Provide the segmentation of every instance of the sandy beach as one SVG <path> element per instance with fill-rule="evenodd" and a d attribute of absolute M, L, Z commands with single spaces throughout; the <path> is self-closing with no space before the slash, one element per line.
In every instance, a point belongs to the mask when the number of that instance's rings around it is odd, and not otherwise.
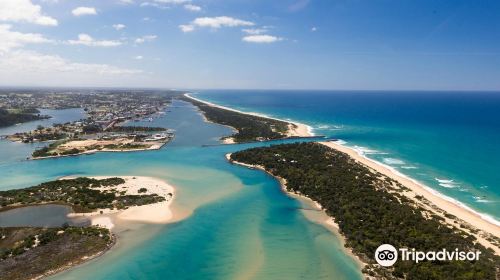
<path fill-rule="evenodd" d="M 333 141 L 330 142 L 320 142 L 322 144 L 339 151 L 347 154 L 355 160 L 371 169 L 395 180 L 411 190 L 410 192 L 404 192 L 405 196 L 417 202 L 423 206 L 444 218 L 453 225 L 453 220 L 444 216 L 445 213 L 451 214 L 459 219 L 461 223 L 466 223 L 482 232 L 475 233 L 468 231 L 473 234 L 482 245 L 493 249 L 497 255 L 500 255 L 500 248 L 485 238 L 489 234 L 497 238 L 500 238 L 500 226 L 492 222 L 485 219 L 477 213 L 451 200 L 446 198 L 428 187 L 406 176 L 389 167 L 361 155 L 353 149 L 342 145 Z M 423 196 L 429 203 L 421 201 L 415 196 Z"/>
<path fill-rule="evenodd" d="M 120 210 L 100 209 L 90 213 L 72 213 L 67 216 L 72 217 L 88 217 L 91 221 L 91 225 L 98 225 L 112 230 L 117 222 L 130 221 L 145 223 L 160 224 L 167 223 L 172 220 L 173 216 L 170 206 L 173 201 L 176 189 L 164 181 L 156 178 L 135 176 L 117 176 L 125 180 L 125 183 L 111 188 L 113 188 L 119 191 L 125 191 L 127 195 L 137 195 L 140 188 L 145 188 L 148 190 L 142 194 L 156 194 L 165 197 L 165 201 L 154 204 L 130 207 L 124 210 Z M 103 179 L 115 176 L 98 176 L 89 178 Z M 74 176 L 61 178 L 62 179 L 76 178 Z"/>
<path fill-rule="evenodd" d="M 193 100 L 218 108 L 244 114 L 265 118 L 290 123 L 287 133 L 287 137 L 311 137 L 315 135 L 312 131 L 312 127 L 302 123 L 285 120 L 271 117 L 261 114 L 253 112 L 245 112 L 227 107 L 215 104 L 192 96 L 187 93 L 183 95 Z M 226 144 L 232 144 L 235 142 L 229 138 L 225 138 L 223 142 Z"/>

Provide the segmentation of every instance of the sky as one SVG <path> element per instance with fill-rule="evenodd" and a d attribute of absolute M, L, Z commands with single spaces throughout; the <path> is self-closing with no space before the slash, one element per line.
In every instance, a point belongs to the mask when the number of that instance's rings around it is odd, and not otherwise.
<path fill-rule="evenodd" d="M 184 88 L 188 89 L 301 89 L 362 90 L 500 90 L 500 1 L 423 0 L 81 0 L 0 0 L 0 86 Z"/>

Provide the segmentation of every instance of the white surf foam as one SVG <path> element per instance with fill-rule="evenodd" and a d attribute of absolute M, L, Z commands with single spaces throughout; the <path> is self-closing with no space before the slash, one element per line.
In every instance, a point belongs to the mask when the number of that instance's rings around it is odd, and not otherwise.
<path fill-rule="evenodd" d="M 393 158 L 383 158 L 383 162 L 390 165 L 404 165 L 405 163 L 405 162 L 399 159 Z"/>
<path fill-rule="evenodd" d="M 419 169 L 415 166 L 408 166 L 404 165 L 400 167 L 403 169 Z"/>
<path fill-rule="evenodd" d="M 417 184 L 428 191 L 434 195 L 439 197 L 460 207 L 477 215 L 482 219 L 491 223 L 495 225 L 500 226 L 500 221 L 493 217 L 487 214 L 479 212 L 475 210 L 461 202 L 455 199 L 445 195 L 439 192 L 432 188 L 427 186 L 412 178 L 398 171 L 394 168 L 390 166 L 380 162 L 372 159 L 361 153 L 357 150 L 351 147 L 344 145 L 346 147 L 356 151 L 359 155 L 372 162 L 383 166 L 388 169 L 392 172 L 397 175 L 405 178 Z"/>
<path fill-rule="evenodd" d="M 474 196 L 473 197 L 475 201 L 475 202 L 482 203 L 489 203 L 493 202 L 493 201 L 485 199 L 484 197 Z"/>
<path fill-rule="evenodd" d="M 343 125 L 335 125 L 323 124 L 319 124 L 314 126 L 314 129 L 319 130 L 328 130 L 332 131 L 335 130 L 339 130 L 343 129 Z"/>
<path fill-rule="evenodd" d="M 434 178 L 438 183 L 441 186 L 447 188 L 457 188 L 461 186 L 454 181 L 455 180 L 448 179 L 444 179 Z"/>
<path fill-rule="evenodd" d="M 339 139 L 334 142 L 340 145 L 344 145 L 348 143 L 348 142 L 341 139 Z"/>
<path fill-rule="evenodd" d="M 382 155 L 388 154 L 387 153 L 372 149 L 366 147 L 360 146 L 354 145 L 356 146 L 350 147 L 355 150 L 356 150 L 357 153 L 364 155 L 373 155 L 377 154 Z"/>

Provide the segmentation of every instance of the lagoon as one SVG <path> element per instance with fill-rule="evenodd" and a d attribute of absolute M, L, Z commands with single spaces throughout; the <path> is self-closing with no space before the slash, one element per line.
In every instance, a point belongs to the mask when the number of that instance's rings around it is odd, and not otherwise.
<path fill-rule="evenodd" d="M 84 218 L 80 218 L 76 219 L 67 217 L 68 214 L 73 212 L 71 207 L 62 205 L 49 205 L 30 206 L 12 209 L 7 211 L 0 212 L 0 227 L 59 227 L 65 224 L 76 226 L 85 226 L 90 224 L 90 222 Z"/>
<path fill-rule="evenodd" d="M 143 125 L 161 126 L 174 129 L 176 134 L 174 140 L 160 150 L 128 153 L 101 153 L 93 155 L 33 161 L 22 160 L 5 163 L 0 169 L 1 182 L 0 189 L 25 187 L 70 175 L 95 176 L 111 176 L 130 175 L 155 177 L 166 180 L 176 188 L 176 198 L 172 205 L 176 222 L 166 225 L 120 225 L 117 246 L 102 257 L 53 277 L 53 279 L 169 279 L 301 279 L 362 279 L 358 265 L 344 250 L 339 238 L 323 226 L 308 219 L 304 212 L 302 202 L 292 199 L 282 192 L 277 181 L 263 172 L 232 165 L 226 161 L 225 154 L 249 147 L 270 144 L 263 143 L 223 146 L 218 144 L 219 137 L 231 134 L 231 128 L 204 122 L 196 108 L 185 102 L 175 101 L 164 117 Z"/>

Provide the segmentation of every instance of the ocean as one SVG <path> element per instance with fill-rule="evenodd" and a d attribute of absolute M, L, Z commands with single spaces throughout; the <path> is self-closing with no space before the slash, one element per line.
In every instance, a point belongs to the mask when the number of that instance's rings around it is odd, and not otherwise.
<path fill-rule="evenodd" d="M 174 101 L 165 116 L 150 122 L 132 124 L 169 127 L 175 130 L 176 138 L 160 150 L 125 153 L 100 153 L 91 155 L 34 161 L 25 159 L 34 146 L 28 144 L 16 149 L 4 140 L 0 140 L 0 190 L 25 187 L 68 175 L 107 176 L 131 175 L 159 177 L 176 187 L 176 196 L 172 205 L 174 213 L 185 213 L 185 218 L 167 225 L 148 225 L 134 224 L 117 233 L 119 241 L 112 250 L 99 258 L 55 276 L 50 279 L 344 279 L 363 279 L 357 263 L 343 248 L 341 240 L 322 225 L 312 220 L 305 204 L 284 194 L 276 180 L 263 172 L 229 164 L 225 158 L 225 154 L 250 147 L 269 145 L 271 143 L 256 143 L 240 145 L 217 145 L 219 137 L 231 134 L 231 128 L 205 122 L 195 107 L 183 101 Z M 364 154 L 424 183 L 443 194 L 458 200 L 476 210 L 497 219 L 500 215 L 498 181 L 500 126 L 500 96 L 489 93 L 333 92 L 301 91 L 200 91 L 196 97 L 233 108 L 302 122 L 311 126 L 316 134 L 340 139 Z M 37 123 L 21 124 L 16 129 L 29 128 Z M 272 143 L 286 143 L 296 140 L 285 140 Z"/>
<path fill-rule="evenodd" d="M 217 91 L 201 91 L 193 96 L 218 104 L 249 112 L 256 112 L 279 118 L 301 122 L 311 126 L 315 134 L 336 138 L 366 156 L 389 166 L 401 173 L 415 179 L 443 195 L 482 214 L 484 218 L 497 223 L 500 219 L 500 119 L 500 92 L 475 92 L 347 91 L 249 91 L 219 90 Z"/>

